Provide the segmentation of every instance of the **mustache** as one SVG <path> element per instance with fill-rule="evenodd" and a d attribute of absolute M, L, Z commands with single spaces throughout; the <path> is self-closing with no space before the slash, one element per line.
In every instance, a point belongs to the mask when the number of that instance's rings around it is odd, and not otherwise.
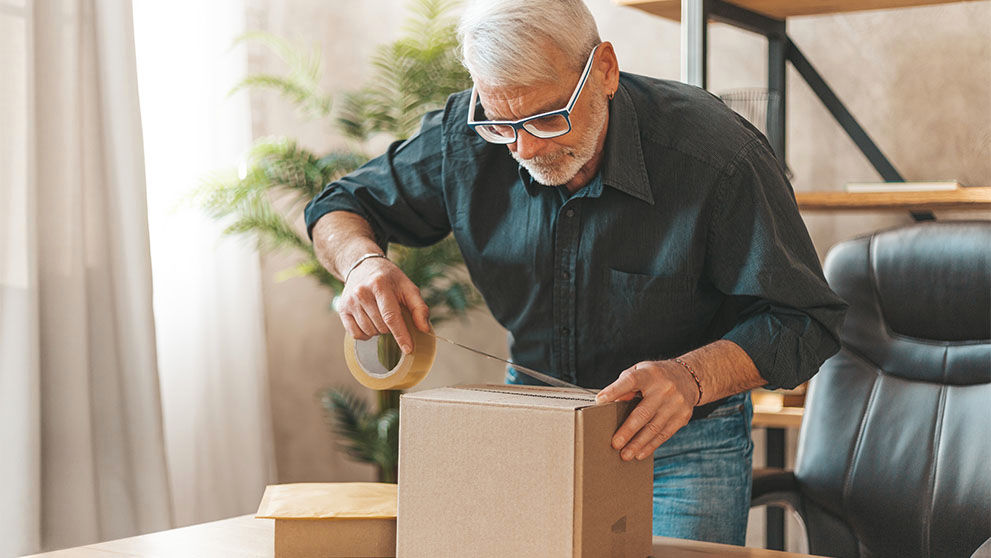
<path fill-rule="evenodd" d="M 556 163 L 561 160 L 567 158 L 577 158 L 577 153 L 572 149 L 563 149 L 563 150 L 553 153 L 538 155 L 531 158 L 523 158 L 514 153 L 514 157 L 521 163 L 531 164 L 539 166 L 545 166 Z"/>

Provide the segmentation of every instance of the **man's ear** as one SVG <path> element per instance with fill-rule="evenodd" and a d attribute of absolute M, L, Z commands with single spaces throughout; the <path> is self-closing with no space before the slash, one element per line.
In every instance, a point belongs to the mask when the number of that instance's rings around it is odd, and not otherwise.
<path fill-rule="evenodd" d="M 618 62 L 613 45 L 608 41 L 602 43 L 598 48 L 595 64 L 595 72 L 599 74 L 604 90 L 608 93 L 613 93 L 617 90 L 619 82 L 619 71 Z"/>

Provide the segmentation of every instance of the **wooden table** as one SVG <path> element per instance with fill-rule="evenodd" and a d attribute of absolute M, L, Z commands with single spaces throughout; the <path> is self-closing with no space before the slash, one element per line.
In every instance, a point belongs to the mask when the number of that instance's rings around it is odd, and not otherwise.
<path fill-rule="evenodd" d="M 273 534 L 274 530 L 274 519 L 255 519 L 249 515 L 228 519 L 123 539 L 35 555 L 47 558 L 274 558 Z M 798 558 L 806 555 L 660 537 L 653 537 L 654 556 L 666 558 L 702 558 L 706 557 L 757 558 Z"/>
<path fill-rule="evenodd" d="M 35 555 L 36 557 L 59 558 L 188 557 L 193 558 L 273 558 L 273 520 L 256 519 L 249 515 L 123 539 Z M 703 558 L 707 556 L 724 556 L 744 558 L 779 558 L 798 557 L 806 555 L 707 543 L 662 537 L 653 537 L 654 556 L 669 558 Z M 770 400 L 757 397 L 755 401 L 753 426 L 776 429 L 795 428 L 800 427 L 803 408 L 778 407 Z"/>

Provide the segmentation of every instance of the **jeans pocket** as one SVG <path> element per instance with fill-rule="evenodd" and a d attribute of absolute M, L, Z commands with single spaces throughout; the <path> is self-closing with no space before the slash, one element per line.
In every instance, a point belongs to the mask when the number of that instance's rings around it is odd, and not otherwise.
<path fill-rule="evenodd" d="M 707 415 L 699 420 L 703 420 L 715 418 L 725 417 L 737 414 L 743 413 L 745 408 L 743 403 L 737 403 L 729 405 L 723 405 L 715 409 Z"/>
<path fill-rule="evenodd" d="M 708 416 L 692 420 L 656 450 L 655 457 L 668 457 L 695 452 L 737 453 L 742 456 L 748 453 L 751 444 L 750 431 L 749 393 L 745 392 L 730 397 L 714 408 Z"/>
<path fill-rule="evenodd" d="M 703 415 L 694 420 L 699 420 L 704 421 L 709 419 L 724 418 L 735 416 L 739 416 L 747 421 L 749 426 L 749 421 L 752 415 L 750 393 L 747 391 L 730 396 L 725 399 Z"/>

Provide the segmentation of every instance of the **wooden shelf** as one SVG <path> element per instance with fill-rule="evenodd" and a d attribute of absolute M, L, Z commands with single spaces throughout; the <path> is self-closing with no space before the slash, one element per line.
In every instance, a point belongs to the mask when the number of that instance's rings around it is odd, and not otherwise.
<path fill-rule="evenodd" d="M 728 2 L 758 13 L 779 19 L 795 16 L 822 15 L 865 10 L 888 9 L 969 1 L 974 0 L 727 0 Z M 615 4 L 634 8 L 675 21 L 680 20 L 680 10 L 681 0 L 614 0 Z"/>
<path fill-rule="evenodd" d="M 939 210 L 954 210 L 991 209 L 991 187 L 963 187 L 956 190 L 946 191 L 890 192 L 851 193 L 842 191 L 796 192 L 796 198 L 800 210 Z"/>
<path fill-rule="evenodd" d="M 767 409 L 755 405 L 753 415 L 752 426 L 756 428 L 800 428 L 804 412 L 804 408 L 787 407 L 783 407 L 779 409 Z"/>
<path fill-rule="evenodd" d="M 774 428 L 800 428 L 804 412 L 803 407 L 784 406 L 784 396 L 781 392 L 756 389 L 751 392 L 754 413 L 752 423 L 753 427 Z"/>

